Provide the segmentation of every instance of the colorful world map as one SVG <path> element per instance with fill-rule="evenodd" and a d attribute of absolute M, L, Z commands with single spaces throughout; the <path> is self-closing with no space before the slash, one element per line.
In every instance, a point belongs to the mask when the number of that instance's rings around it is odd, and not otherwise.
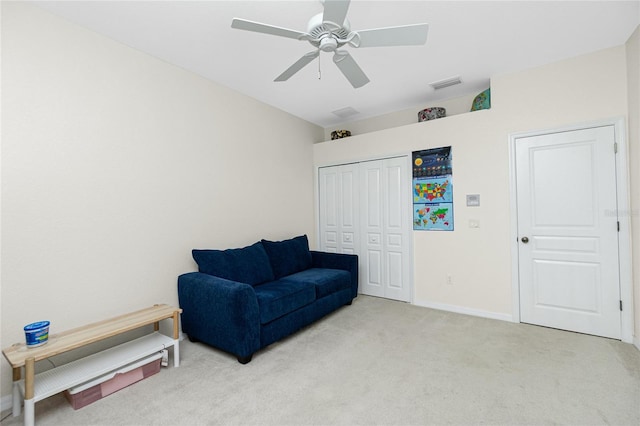
<path fill-rule="evenodd" d="M 452 209 L 451 211 L 452 204 L 448 203 L 437 203 L 435 204 L 414 205 L 414 228 L 421 229 L 427 229 L 453 230 Z"/>

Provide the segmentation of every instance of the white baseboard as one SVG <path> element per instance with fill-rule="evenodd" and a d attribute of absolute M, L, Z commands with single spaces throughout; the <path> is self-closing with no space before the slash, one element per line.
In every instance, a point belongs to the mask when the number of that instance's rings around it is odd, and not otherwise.
<path fill-rule="evenodd" d="M 463 314 L 474 316 L 487 318 L 506 321 L 510 322 L 514 322 L 512 315 L 472 309 L 455 305 L 451 305 L 431 302 L 419 301 L 414 301 L 414 305 L 429 308 L 446 311 Z M 634 337 L 632 342 L 627 342 L 633 344 L 640 351 L 640 334 Z"/>
<path fill-rule="evenodd" d="M 12 404 L 12 395 L 7 395 L 0 398 L 0 410 L 1 412 L 5 412 L 7 410 L 12 410 L 13 405 Z"/>
<path fill-rule="evenodd" d="M 487 318 L 511 322 L 513 322 L 513 318 L 512 315 L 486 311 L 473 309 L 454 305 L 422 301 L 414 301 L 414 304 L 418 306 L 451 312 L 474 316 Z"/>

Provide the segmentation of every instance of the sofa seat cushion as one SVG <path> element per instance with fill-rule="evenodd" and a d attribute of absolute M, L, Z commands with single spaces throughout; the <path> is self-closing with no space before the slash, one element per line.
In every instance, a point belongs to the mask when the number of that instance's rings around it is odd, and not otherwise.
<path fill-rule="evenodd" d="M 274 277 L 270 262 L 266 252 L 261 242 L 258 242 L 250 246 L 236 249 L 218 250 L 200 250 L 196 249 L 192 250 L 192 255 L 198 266 L 200 272 L 226 279 L 247 284 L 254 286 L 263 283 L 272 281 Z"/>
<path fill-rule="evenodd" d="M 288 276 L 282 279 L 282 281 L 301 283 L 310 283 L 314 285 L 316 294 L 316 300 L 341 290 L 351 288 L 351 277 L 350 273 L 344 270 L 321 268 L 312 268 Z"/>
<path fill-rule="evenodd" d="M 257 299 L 260 312 L 260 318 L 261 324 L 265 324 L 273 320 L 283 316 L 295 310 L 314 302 L 316 292 L 313 283 L 307 282 L 302 282 L 279 280 L 256 286 L 254 289 Z"/>
<path fill-rule="evenodd" d="M 312 256 L 309 248 L 307 235 L 303 235 L 283 241 L 273 241 L 263 240 L 261 241 L 268 256 L 274 273 L 275 279 L 279 279 L 294 273 L 302 271 L 311 267 L 312 263 Z"/>

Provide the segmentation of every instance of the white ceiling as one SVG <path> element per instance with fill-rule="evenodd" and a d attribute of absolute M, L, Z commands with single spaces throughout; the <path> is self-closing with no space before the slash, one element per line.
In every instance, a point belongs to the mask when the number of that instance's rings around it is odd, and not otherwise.
<path fill-rule="evenodd" d="M 477 93 L 488 87 L 492 76 L 533 67 L 598 50 L 624 44 L 640 21 L 640 1 L 352 1 L 347 16 L 354 30 L 429 22 L 429 36 L 425 46 L 348 49 L 372 82 L 355 90 L 334 65 L 330 53 L 321 53 L 321 80 L 318 79 L 318 60 L 313 62 L 285 82 L 272 82 L 275 78 L 304 54 L 313 50 L 309 42 L 232 29 L 231 19 L 237 17 L 306 32 L 308 19 L 324 10 L 318 0 L 297 1 L 36 1 L 40 7 L 123 43 L 174 64 L 323 127 L 335 127 L 347 121 L 358 120 L 408 108 L 432 105 L 438 100 Z M 460 75 L 463 84 L 435 91 L 427 84 Z M 331 112 L 348 107 L 355 108 L 359 113 L 344 120 Z"/>

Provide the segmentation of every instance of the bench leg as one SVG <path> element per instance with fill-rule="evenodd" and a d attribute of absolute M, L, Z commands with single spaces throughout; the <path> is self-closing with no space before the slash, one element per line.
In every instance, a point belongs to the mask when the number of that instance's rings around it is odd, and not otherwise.
<path fill-rule="evenodd" d="M 34 414 L 35 398 L 34 391 L 35 369 L 35 358 L 29 358 L 25 360 L 25 384 L 24 407 L 24 426 L 33 426 L 35 422 L 34 418 L 35 412 Z"/>
<path fill-rule="evenodd" d="M 21 393 L 19 387 L 18 382 L 14 382 L 13 384 L 12 405 L 12 416 L 15 417 L 19 416 L 21 413 Z"/>
<path fill-rule="evenodd" d="M 24 425 L 27 426 L 34 426 L 35 422 L 34 420 L 35 399 L 31 398 L 33 399 L 26 400 L 28 399 L 25 399 L 24 404 Z"/>
<path fill-rule="evenodd" d="M 173 336 L 174 342 L 173 346 L 174 350 L 173 349 L 174 359 L 174 367 L 178 367 L 180 362 L 179 349 L 179 312 L 175 311 L 173 314 Z"/>
<path fill-rule="evenodd" d="M 13 417 L 18 417 L 21 413 L 21 393 L 19 387 L 19 382 L 21 379 L 21 369 L 22 368 L 18 367 L 13 369 L 13 377 L 12 400 L 12 413 Z"/>
<path fill-rule="evenodd" d="M 174 362 L 174 367 L 179 367 L 180 359 L 179 343 L 179 339 L 175 339 L 177 340 L 174 340 L 173 348 Z"/>

